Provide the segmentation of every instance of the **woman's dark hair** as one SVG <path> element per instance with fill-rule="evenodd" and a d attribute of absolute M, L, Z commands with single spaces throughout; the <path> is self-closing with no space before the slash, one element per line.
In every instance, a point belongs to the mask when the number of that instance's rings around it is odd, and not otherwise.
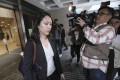
<path fill-rule="evenodd" d="M 115 16 L 111 18 L 108 22 L 109 25 L 111 23 L 109 22 L 113 19 L 117 19 L 120 20 L 120 18 L 117 16 Z"/>
<path fill-rule="evenodd" d="M 37 20 L 36 21 L 33 29 L 31 35 L 31 39 L 35 41 L 39 41 L 40 39 L 40 35 L 38 27 L 45 16 L 49 16 L 51 18 L 50 14 L 46 12 L 44 12 L 40 13 L 37 17 Z"/>

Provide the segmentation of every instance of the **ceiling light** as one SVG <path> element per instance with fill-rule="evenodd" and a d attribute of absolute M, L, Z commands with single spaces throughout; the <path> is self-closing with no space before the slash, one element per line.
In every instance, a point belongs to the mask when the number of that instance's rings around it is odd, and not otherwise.
<path fill-rule="evenodd" d="M 72 8 L 71 4 L 68 4 L 68 10 L 71 11 L 72 9 Z"/>

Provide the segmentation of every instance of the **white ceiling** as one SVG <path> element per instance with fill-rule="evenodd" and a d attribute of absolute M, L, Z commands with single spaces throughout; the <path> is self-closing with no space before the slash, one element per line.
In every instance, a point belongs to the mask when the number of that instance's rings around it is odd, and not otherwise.
<path fill-rule="evenodd" d="M 116 8 L 117 6 L 117 9 L 119 4 L 120 6 L 120 0 L 24 0 L 42 9 L 46 11 L 53 10 L 57 9 L 64 8 L 68 7 L 68 4 L 70 4 L 74 6 L 76 6 L 77 10 L 79 11 L 86 10 L 90 11 L 97 10 L 99 7 L 102 1 L 103 2 L 109 1 L 112 3 L 110 4 L 112 8 L 113 7 Z"/>

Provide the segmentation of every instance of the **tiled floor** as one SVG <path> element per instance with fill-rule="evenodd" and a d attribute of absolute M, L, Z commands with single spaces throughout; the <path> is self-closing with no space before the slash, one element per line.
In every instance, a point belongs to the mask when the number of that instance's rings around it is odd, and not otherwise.
<path fill-rule="evenodd" d="M 84 80 L 83 69 L 81 65 L 81 64 L 80 62 L 78 67 L 76 64 L 77 60 L 76 56 L 71 63 L 70 61 L 71 56 L 70 53 L 70 48 L 68 48 L 68 50 L 63 51 L 62 55 L 61 60 L 62 65 L 65 76 L 66 80 Z"/>

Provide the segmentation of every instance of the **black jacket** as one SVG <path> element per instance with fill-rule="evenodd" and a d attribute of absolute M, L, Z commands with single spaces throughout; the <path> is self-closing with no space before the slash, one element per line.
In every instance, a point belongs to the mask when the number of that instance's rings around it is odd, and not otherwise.
<path fill-rule="evenodd" d="M 84 41 L 85 40 L 83 31 L 80 27 L 78 30 L 79 30 L 79 36 L 77 40 L 76 39 L 74 34 L 75 30 L 70 31 L 68 34 L 68 36 L 71 36 L 71 42 L 76 45 L 82 45 L 82 44 Z"/>
<path fill-rule="evenodd" d="M 33 75 L 34 73 L 32 71 L 32 67 L 33 63 L 32 62 L 33 58 L 34 46 L 32 40 L 28 40 L 28 42 L 26 44 L 24 52 L 24 64 L 25 68 L 24 66 L 25 73 L 24 80 L 35 80 L 33 79 Z M 41 42 L 39 41 L 40 42 L 35 42 L 36 44 L 36 58 L 35 63 L 37 63 L 41 68 L 40 70 L 39 68 L 38 76 L 37 74 L 38 80 L 47 80 L 47 63 L 45 55 Z M 54 54 L 54 57 L 53 58 L 56 69 L 56 70 L 58 73 L 59 74 L 63 73 L 62 67 L 60 62 L 59 55 L 58 55 L 54 39 L 49 39 L 49 41 L 53 50 Z"/>

